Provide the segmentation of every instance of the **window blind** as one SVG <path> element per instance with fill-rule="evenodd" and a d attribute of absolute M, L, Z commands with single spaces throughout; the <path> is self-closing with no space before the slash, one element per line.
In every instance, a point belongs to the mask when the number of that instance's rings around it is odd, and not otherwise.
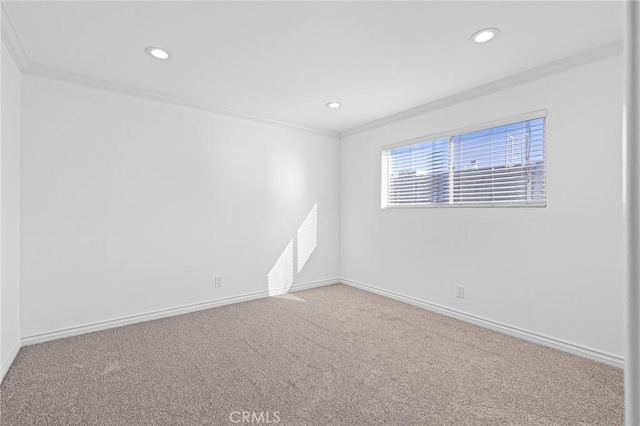
<path fill-rule="evenodd" d="M 468 205 L 546 205 L 545 152 L 544 135 L 545 117 L 541 117 L 473 131 L 448 135 L 434 139 L 382 150 L 382 207 Z"/>

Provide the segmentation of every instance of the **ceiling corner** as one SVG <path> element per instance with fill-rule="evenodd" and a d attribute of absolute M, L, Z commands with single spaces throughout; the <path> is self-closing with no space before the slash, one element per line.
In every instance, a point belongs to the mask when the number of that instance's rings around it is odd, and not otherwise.
<path fill-rule="evenodd" d="M 1 12 L 2 16 L 1 23 L 1 39 L 7 48 L 18 68 L 21 72 L 28 68 L 31 63 L 29 55 L 25 48 L 19 33 L 7 8 L 5 2 L 0 2 Z"/>

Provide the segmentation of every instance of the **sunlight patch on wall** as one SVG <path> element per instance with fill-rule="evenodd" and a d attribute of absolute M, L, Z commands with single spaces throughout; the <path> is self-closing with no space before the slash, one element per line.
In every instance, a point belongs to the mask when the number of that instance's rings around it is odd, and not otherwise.
<path fill-rule="evenodd" d="M 270 296 L 280 296 L 288 293 L 293 283 L 296 270 L 294 264 L 294 241 L 296 241 L 296 247 L 297 273 L 301 271 L 317 246 L 317 229 L 318 223 L 317 202 L 306 217 L 298 229 L 295 239 L 291 239 L 286 247 L 267 276 L 267 282 L 268 292 Z"/>
<path fill-rule="evenodd" d="M 283 252 L 280 256 L 271 270 L 268 274 L 268 291 L 270 296 L 286 294 L 294 281 L 294 260 L 293 239 L 291 239 Z"/>
<path fill-rule="evenodd" d="M 317 243 L 317 205 L 316 203 L 297 231 L 297 272 L 300 272 L 316 247 Z"/>

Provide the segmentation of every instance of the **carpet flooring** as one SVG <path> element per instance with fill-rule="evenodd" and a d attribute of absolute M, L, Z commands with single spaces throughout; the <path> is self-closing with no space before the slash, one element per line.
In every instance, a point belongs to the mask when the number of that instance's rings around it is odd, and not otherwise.
<path fill-rule="evenodd" d="M 87 334 L 22 348 L 0 388 L 1 425 L 217 425 L 252 424 L 319 425 L 620 425 L 623 413 L 622 370 L 511 337 L 340 284 Z"/>

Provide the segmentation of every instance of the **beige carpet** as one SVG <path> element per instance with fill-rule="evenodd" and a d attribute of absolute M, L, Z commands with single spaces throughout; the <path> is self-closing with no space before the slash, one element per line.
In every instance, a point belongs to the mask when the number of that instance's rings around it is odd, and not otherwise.
<path fill-rule="evenodd" d="M 22 348 L 1 387 L 1 425 L 242 425 L 242 411 L 255 412 L 257 417 L 247 419 L 276 422 L 293 425 L 621 425 L 623 410 L 621 370 L 507 336 L 340 284 L 274 297 L 79 336 Z"/>

